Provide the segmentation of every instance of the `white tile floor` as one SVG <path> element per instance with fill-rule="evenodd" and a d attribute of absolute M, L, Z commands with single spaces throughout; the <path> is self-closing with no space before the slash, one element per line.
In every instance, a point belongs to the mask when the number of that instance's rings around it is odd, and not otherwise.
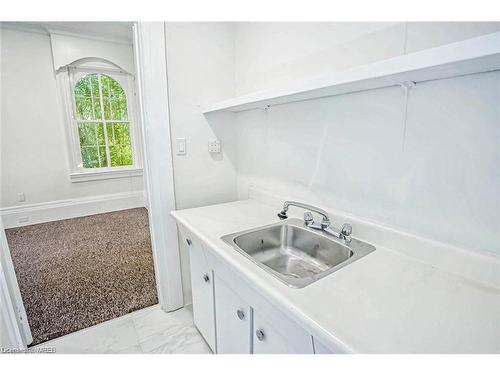
<path fill-rule="evenodd" d="M 192 312 L 189 306 L 173 312 L 167 313 L 160 309 L 159 304 L 97 325 L 41 344 L 37 347 L 55 347 L 57 353 L 69 353 L 73 354 L 86 353 L 104 354 L 113 353 L 161 353 L 184 354 L 207 354 L 212 352 L 193 324 Z"/>

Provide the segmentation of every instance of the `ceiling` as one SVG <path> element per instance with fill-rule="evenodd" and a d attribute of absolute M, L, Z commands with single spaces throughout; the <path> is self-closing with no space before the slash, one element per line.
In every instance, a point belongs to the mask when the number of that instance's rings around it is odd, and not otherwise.
<path fill-rule="evenodd" d="M 48 30 L 78 34 L 116 40 L 121 42 L 132 43 L 132 22 L 4 22 L 5 24 L 9 24 L 20 27 Z"/>

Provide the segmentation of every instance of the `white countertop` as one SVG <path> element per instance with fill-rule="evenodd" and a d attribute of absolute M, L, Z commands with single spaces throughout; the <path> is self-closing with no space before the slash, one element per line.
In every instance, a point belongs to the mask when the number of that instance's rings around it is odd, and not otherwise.
<path fill-rule="evenodd" d="M 245 200 L 222 204 L 172 212 L 177 221 L 208 245 L 220 258 L 233 267 L 283 311 L 298 322 L 314 336 L 343 346 L 347 351 L 365 353 L 500 353 L 500 289 L 452 274 L 393 250 L 375 244 L 377 250 L 355 262 L 301 289 L 290 288 L 229 246 L 219 238 L 224 235 L 277 222 L 276 207 L 272 207 L 255 200 Z"/>

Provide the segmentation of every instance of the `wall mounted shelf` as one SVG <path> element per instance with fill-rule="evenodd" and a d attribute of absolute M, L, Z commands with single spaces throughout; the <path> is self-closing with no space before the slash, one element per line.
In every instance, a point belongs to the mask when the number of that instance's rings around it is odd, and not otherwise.
<path fill-rule="evenodd" d="M 248 94 L 219 102 L 202 109 L 204 114 L 222 111 L 237 112 L 280 104 L 343 94 L 360 91 L 397 85 L 406 82 L 420 82 L 491 71 L 500 70 L 500 31 L 478 37 L 384 60 L 336 72 L 332 74 L 271 89 Z"/>

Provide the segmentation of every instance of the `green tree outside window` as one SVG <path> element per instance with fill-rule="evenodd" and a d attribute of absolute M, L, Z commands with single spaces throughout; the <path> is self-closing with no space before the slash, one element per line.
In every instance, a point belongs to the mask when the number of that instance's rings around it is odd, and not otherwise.
<path fill-rule="evenodd" d="M 83 168 L 95 168 L 129 166 L 133 164 L 133 157 L 127 106 L 127 99 L 124 91 L 120 84 L 108 75 L 98 73 L 87 75 L 78 80 L 74 88 L 76 117 Z"/>

